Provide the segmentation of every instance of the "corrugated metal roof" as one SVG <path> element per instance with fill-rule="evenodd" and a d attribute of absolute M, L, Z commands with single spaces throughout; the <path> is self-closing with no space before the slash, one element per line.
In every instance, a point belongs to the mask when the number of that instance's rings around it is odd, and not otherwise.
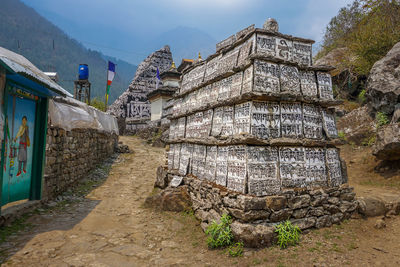
<path fill-rule="evenodd" d="M 72 94 L 71 94 L 59 85 L 53 81 L 46 75 L 28 60 L 23 56 L 6 49 L 0 46 L 0 60 L 5 64 L 13 71 L 24 76 L 27 76 L 32 78 L 38 82 L 41 83 L 50 89 L 60 94 L 72 97 Z"/>

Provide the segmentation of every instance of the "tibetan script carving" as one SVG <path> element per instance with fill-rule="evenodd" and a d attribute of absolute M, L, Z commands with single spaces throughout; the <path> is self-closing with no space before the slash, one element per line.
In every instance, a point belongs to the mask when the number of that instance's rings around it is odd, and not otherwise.
<path fill-rule="evenodd" d="M 247 153 L 247 146 L 243 145 L 237 145 L 233 146 L 229 146 L 228 151 L 228 164 L 227 162 L 228 169 L 227 184 L 227 188 L 228 188 L 234 191 L 242 193 L 246 193 L 246 187 Z"/>
<path fill-rule="evenodd" d="M 303 118 L 304 136 L 305 138 L 318 139 L 323 139 L 322 132 L 322 118 L 319 107 L 312 104 L 303 104 Z"/>
<path fill-rule="evenodd" d="M 297 68 L 293 66 L 285 65 L 280 65 L 280 76 L 281 92 L 289 92 L 295 94 L 301 93 L 300 92 L 300 81 L 299 72 Z"/>
<path fill-rule="evenodd" d="M 226 146 L 221 146 L 219 147 L 218 148 L 217 158 L 216 167 L 216 183 L 223 186 L 226 186 L 227 172 L 228 149 L 228 147 Z"/>
<path fill-rule="evenodd" d="M 235 105 L 235 111 L 234 122 L 235 120 L 234 134 L 241 134 L 245 133 L 249 134 L 250 132 L 250 120 L 251 108 L 252 102 L 246 102 L 244 103 Z"/>
<path fill-rule="evenodd" d="M 254 91 L 261 92 L 270 93 L 268 92 L 278 93 L 280 90 L 280 80 L 279 82 L 280 70 L 279 65 L 272 63 L 258 60 L 254 60 Z"/>
<path fill-rule="evenodd" d="M 302 137 L 302 125 L 303 121 L 302 116 L 302 107 L 300 103 L 281 103 L 281 129 L 282 137 L 286 137 L 295 138 Z"/>
<path fill-rule="evenodd" d="M 324 109 L 322 112 L 323 123 L 324 131 L 328 138 L 336 138 L 338 137 L 338 133 L 336 125 L 335 116 L 334 111 Z"/>
<path fill-rule="evenodd" d="M 343 180 L 341 170 L 341 166 L 338 149 L 334 148 L 328 148 L 326 151 L 326 159 L 328 170 L 330 185 L 331 186 L 340 186 L 343 182 Z"/>
<path fill-rule="evenodd" d="M 262 102 L 254 101 L 252 106 L 251 123 L 251 133 L 255 136 L 263 139 L 276 138 L 280 137 L 280 107 L 279 103 L 275 102 Z"/>
<path fill-rule="evenodd" d="M 295 187 L 306 187 L 305 166 L 305 155 L 303 147 L 282 147 L 279 149 L 280 171 L 280 176 L 282 183 L 282 187 L 292 188 Z"/>
<path fill-rule="evenodd" d="M 333 94 L 332 85 L 331 76 L 329 73 L 321 72 L 317 72 L 317 78 L 319 94 L 320 98 L 323 99 L 329 100 L 333 99 Z"/>
<path fill-rule="evenodd" d="M 316 97 L 318 93 L 317 90 L 317 86 L 315 74 L 313 71 L 300 71 L 300 76 L 301 90 L 303 95 L 306 96 L 312 97 Z"/>

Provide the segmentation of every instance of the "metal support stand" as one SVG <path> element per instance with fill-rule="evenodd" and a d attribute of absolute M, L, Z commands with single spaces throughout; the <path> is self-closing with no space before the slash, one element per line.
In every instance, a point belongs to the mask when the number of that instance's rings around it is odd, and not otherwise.
<path fill-rule="evenodd" d="M 91 83 L 87 80 L 77 80 L 75 81 L 74 82 L 74 98 L 78 100 L 86 103 L 90 105 L 90 93 Z"/>

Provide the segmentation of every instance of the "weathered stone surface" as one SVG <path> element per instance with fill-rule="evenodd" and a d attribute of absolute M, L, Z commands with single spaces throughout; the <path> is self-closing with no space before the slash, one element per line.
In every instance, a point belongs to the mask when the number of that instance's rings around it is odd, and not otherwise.
<path fill-rule="evenodd" d="M 311 197 L 308 195 L 300 195 L 302 196 L 297 196 L 290 199 L 288 203 L 288 206 L 292 209 L 297 209 L 307 207 L 311 204 L 310 203 Z"/>
<path fill-rule="evenodd" d="M 246 222 L 250 222 L 258 220 L 264 220 L 269 218 L 270 212 L 266 210 L 255 210 L 245 211 L 238 209 L 229 208 L 228 210 L 233 217 L 240 220 L 241 221 Z"/>
<path fill-rule="evenodd" d="M 292 216 L 297 219 L 302 218 L 306 216 L 308 211 L 308 208 L 301 208 L 303 209 L 298 209 L 294 210 Z"/>
<path fill-rule="evenodd" d="M 315 207 L 317 208 L 312 208 L 308 211 L 308 215 L 311 216 L 319 217 L 323 215 L 324 215 L 324 208 L 322 207 Z"/>
<path fill-rule="evenodd" d="M 320 217 L 318 217 L 316 222 L 315 227 L 318 228 L 328 227 L 332 225 L 332 217 L 329 215 L 325 215 Z"/>
<path fill-rule="evenodd" d="M 382 200 L 370 197 L 358 197 L 357 200 L 359 204 L 359 212 L 363 215 L 367 217 L 373 217 L 385 215 L 386 211 L 387 211 L 386 208 L 385 204 Z"/>
<path fill-rule="evenodd" d="M 245 211 L 254 210 L 260 210 L 267 209 L 267 203 L 265 198 L 263 197 L 252 197 L 243 195 L 239 195 L 237 198 L 237 201 L 242 209 Z"/>
<path fill-rule="evenodd" d="M 144 204 L 147 207 L 151 207 L 162 210 L 167 211 L 173 211 L 178 212 L 188 210 L 192 207 L 192 202 L 188 190 L 187 186 L 181 186 L 176 188 L 168 188 L 161 192 L 157 194 L 147 197 Z"/>
<path fill-rule="evenodd" d="M 376 124 L 373 118 L 369 114 L 369 109 L 367 106 L 363 106 L 352 111 L 344 116 L 338 120 L 337 126 L 339 132 L 343 132 L 345 134 L 346 138 L 349 142 L 353 142 L 360 145 L 362 141 L 369 137 L 374 133 L 376 128 Z"/>
<path fill-rule="evenodd" d="M 375 63 L 370 72 L 367 82 L 367 97 L 374 111 L 378 111 L 383 112 L 389 115 L 392 115 L 395 109 L 395 105 L 400 102 L 400 42 L 395 44 L 385 57 Z"/>
<path fill-rule="evenodd" d="M 270 221 L 273 222 L 277 222 L 284 221 L 288 219 L 289 219 L 293 212 L 293 210 L 289 209 L 283 209 L 281 210 L 275 211 L 271 213 L 270 217 Z"/>
<path fill-rule="evenodd" d="M 160 165 L 157 169 L 156 179 L 155 186 L 156 187 L 163 189 L 167 187 L 168 185 L 168 170 L 161 166 Z"/>
<path fill-rule="evenodd" d="M 272 245 L 275 237 L 275 228 L 271 227 L 260 224 L 258 225 L 254 225 L 237 222 L 233 222 L 231 225 L 232 232 L 236 240 L 242 241 L 246 247 L 255 247 L 253 248 L 262 247 Z"/>
<path fill-rule="evenodd" d="M 268 208 L 274 211 L 277 211 L 283 209 L 287 204 L 287 200 L 285 197 L 281 196 L 268 196 L 270 197 L 266 197 L 266 203 Z"/>
<path fill-rule="evenodd" d="M 373 147 L 373 155 L 382 160 L 390 160 L 388 161 L 400 160 L 400 123 L 396 123 L 392 124 L 389 124 L 382 127 L 378 130 L 376 141 Z"/>
<path fill-rule="evenodd" d="M 307 217 L 307 218 L 291 220 L 292 223 L 296 225 L 302 230 L 308 229 L 314 227 L 316 223 L 317 219 L 316 217 Z"/>
<path fill-rule="evenodd" d="M 145 95 L 156 88 L 156 72 L 158 67 L 160 73 L 169 69 L 172 63 L 172 55 L 169 46 L 164 46 L 163 48 L 149 55 L 144 61 L 139 64 L 133 79 L 127 90 L 108 108 L 108 112 L 118 117 L 126 118 L 129 120 L 133 120 L 150 119 L 150 104 Z M 130 132 L 130 125 L 129 122 L 126 126 L 126 131 Z"/>

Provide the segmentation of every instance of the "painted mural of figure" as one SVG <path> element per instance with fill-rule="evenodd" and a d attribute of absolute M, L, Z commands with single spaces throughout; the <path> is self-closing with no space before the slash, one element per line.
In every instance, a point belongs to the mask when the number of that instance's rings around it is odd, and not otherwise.
<path fill-rule="evenodd" d="M 27 117 L 23 115 L 22 119 L 22 123 L 14 140 L 15 143 L 19 137 L 19 143 L 18 162 L 19 162 L 18 166 L 18 170 L 17 177 L 21 175 L 21 172 L 26 173 L 27 153 L 27 149 L 30 145 L 29 133 L 29 129 L 27 123 Z M 21 165 L 23 165 L 22 172 L 21 169 Z"/>

